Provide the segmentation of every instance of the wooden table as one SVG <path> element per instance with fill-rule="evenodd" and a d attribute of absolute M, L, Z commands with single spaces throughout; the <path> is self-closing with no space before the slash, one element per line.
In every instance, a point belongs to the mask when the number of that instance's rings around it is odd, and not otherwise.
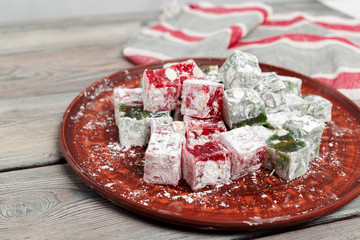
<path fill-rule="evenodd" d="M 139 29 L 155 22 L 159 12 L 137 14 L 117 15 L 43 22 L 0 26 L 0 239 L 30 238 L 35 239 L 196 239 L 200 238 L 223 239 L 247 239 L 256 237 L 274 239 L 353 239 L 360 238 L 360 197 L 333 213 L 315 221 L 288 228 L 254 232 L 213 232 L 190 229 L 151 220 L 125 210 L 108 201 L 86 186 L 67 164 L 60 151 L 58 134 L 60 121 L 65 110 L 75 96 L 95 81 L 119 70 L 132 66 L 121 54 L 122 45 L 130 35 L 136 33 Z M 270 1 L 275 13 L 299 10 L 315 14 L 325 14 L 342 15 L 313 1 L 295 1 L 286 4 L 276 1 Z"/>

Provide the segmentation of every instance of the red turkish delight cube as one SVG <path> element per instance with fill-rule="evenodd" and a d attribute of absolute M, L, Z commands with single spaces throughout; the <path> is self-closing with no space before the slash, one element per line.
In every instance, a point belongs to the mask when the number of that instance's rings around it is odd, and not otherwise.
<path fill-rule="evenodd" d="M 183 150 L 183 177 L 190 186 L 192 190 L 197 190 L 202 188 L 208 185 L 213 185 L 224 184 L 228 182 L 230 178 L 230 172 L 231 164 L 228 151 L 220 142 L 216 141 L 212 141 L 201 145 L 189 146 L 188 144 Z"/>
<path fill-rule="evenodd" d="M 193 79 L 189 80 L 185 80 L 183 83 L 181 112 L 183 115 L 190 116 L 200 118 L 211 118 L 220 119 L 222 118 L 223 100 L 223 96 L 224 86 L 221 84 L 204 80 Z"/>
<path fill-rule="evenodd" d="M 149 70 L 145 70 L 143 74 L 143 95 L 144 109 L 148 111 L 164 111 L 173 110 L 176 108 L 181 91 L 181 84 L 180 79 L 177 72 L 171 68 L 164 68 L 166 69 Z"/>
<path fill-rule="evenodd" d="M 231 165 L 231 180 L 237 179 L 248 174 L 258 170 L 261 166 L 263 161 L 266 149 L 266 145 L 265 141 L 259 138 L 255 132 L 250 126 L 247 126 L 235 129 L 230 131 L 226 132 L 220 134 L 220 142 L 226 146 L 230 153 Z"/>
<path fill-rule="evenodd" d="M 178 63 L 176 63 L 170 66 L 173 69 L 177 72 L 180 78 L 181 82 L 182 83 L 189 78 L 193 76 L 194 77 L 200 79 L 204 79 L 207 77 L 206 76 L 201 70 L 192 58 L 188 60 Z"/>
<path fill-rule="evenodd" d="M 184 120 L 186 132 L 186 140 L 188 145 L 200 145 L 210 141 L 217 140 L 217 139 L 220 135 L 221 132 L 225 132 L 226 130 L 225 124 L 224 124 L 223 120 L 209 119 L 200 119 L 188 116 L 184 116 Z"/>

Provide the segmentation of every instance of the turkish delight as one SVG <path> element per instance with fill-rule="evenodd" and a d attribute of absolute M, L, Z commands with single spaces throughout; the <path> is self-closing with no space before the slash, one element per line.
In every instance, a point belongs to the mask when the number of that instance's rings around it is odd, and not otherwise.
<path fill-rule="evenodd" d="M 149 70 L 145 70 L 143 74 L 143 97 L 144 109 L 148 111 L 166 111 L 173 110 L 176 108 L 181 91 L 181 84 L 180 79 L 177 72 L 171 68 L 164 68 L 166 69 Z"/>
<path fill-rule="evenodd" d="M 219 67 L 216 65 L 210 65 L 206 66 L 200 66 L 200 68 L 205 75 L 206 80 L 215 82 L 219 83 L 223 83 L 222 82 L 219 75 Z"/>
<path fill-rule="evenodd" d="M 290 120 L 296 118 L 300 116 L 297 112 L 283 111 L 284 112 L 268 113 L 267 116 L 267 124 L 269 128 L 276 129 L 281 129 L 284 123 L 288 120 Z"/>
<path fill-rule="evenodd" d="M 182 83 L 189 78 L 193 77 L 197 79 L 205 79 L 206 77 L 205 75 L 198 66 L 193 59 L 191 59 L 178 63 L 173 64 L 169 66 L 170 68 L 174 69 L 177 73 L 180 79 L 181 83 Z"/>
<path fill-rule="evenodd" d="M 150 119 L 155 118 L 160 118 L 166 121 L 171 121 L 172 119 L 170 116 L 169 111 L 157 112 L 150 112 L 143 110 L 143 105 L 127 105 L 116 101 L 115 106 L 115 117 L 119 132 L 119 140 L 121 145 L 128 146 L 142 146 L 147 144 L 149 138 L 150 124 Z"/>
<path fill-rule="evenodd" d="M 190 145 L 200 145 L 210 141 L 217 140 L 221 132 L 225 132 L 226 130 L 225 124 L 222 120 L 208 119 L 202 119 L 194 118 L 189 116 L 185 116 L 184 119 L 185 126 L 186 132 L 186 136 L 187 144 Z"/>
<path fill-rule="evenodd" d="M 181 161 L 183 142 L 183 138 L 182 134 L 174 131 L 166 131 L 162 132 L 152 132 L 147 149 L 145 153 L 144 174 L 143 178 L 145 182 L 152 184 L 164 184 L 176 186 L 181 178 Z"/>
<path fill-rule="evenodd" d="M 225 89 L 238 88 L 254 88 L 261 80 L 261 70 L 258 63 L 258 59 L 253 55 L 237 50 L 235 50 L 229 56 L 221 67 L 219 71 L 220 79 L 224 82 Z"/>
<path fill-rule="evenodd" d="M 310 149 L 310 159 L 314 159 L 319 153 L 319 149 L 322 135 L 325 125 L 322 121 L 318 120 L 311 116 L 306 115 L 296 119 L 287 121 L 284 123 L 283 128 L 287 130 L 295 137 L 305 141 Z"/>
<path fill-rule="evenodd" d="M 303 96 L 303 98 L 308 104 L 309 102 L 309 106 L 306 112 L 307 115 L 310 115 L 319 120 L 325 122 L 329 122 L 331 121 L 331 117 L 332 103 L 328 100 L 320 96 L 316 95 L 309 95 Z"/>
<path fill-rule="evenodd" d="M 202 188 L 208 185 L 213 185 L 224 184 L 228 182 L 230 178 L 230 172 L 231 164 L 228 150 L 220 143 L 216 141 L 211 141 L 201 145 L 188 146 L 184 147 L 183 154 L 183 177 L 190 186 L 192 190 L 197 190 Z"/>
<path fill-rule="evenodd" d="M 255 88 L 256 92 L 257 91 L 264 102 L 266 111 L 266 113 L 271 113 L 283 111 L 287 111 L 288 110 L 285 99 L 285 86 L 284 84 L 274 72 L 267 72 L 262 74 L 262 82 L 258 84 Z"/>
<path fill-rule="evenodd" d="M 250 126 L 245 126 L 226 132 L 220 134 L 220 142 L 223 143 L 230 153 L 231 165 L 231 179 L 237 179 L 250 173 L 256 171 L 261 167 L 265 152 L 266 148 L 266 143 L 258 137 L 253 131 Z"/>
<path fill-rule="evenodd" d="M 267 118 L 265 112 L 265 106 L 263 101 L 255 90 L 249 89 L 233 88 L 224 91 L 223 119 L 228 126 L 231 129 L 245 125 L 262 125 L 266 124 Z"/>
<path fill-rule="evenodd" d="M 181 113 L 184 115 L 200 118 L 210 118 L 221 119 L 222 115 L 223 101 L 223 92 L 224 88 L 222 84 L 217 83 L 204 80 L 191 79 L 193 80 L 186 80 L 183 82 L 182 97 Z"/>
<path fill-rule="evenodd" d="M 284 83 L 285 87 L 285 93 L 289 94 L 293 94 L 301 97 L 301 92 L 302 80 L 300 79 L 299 78 L 286 76 L 278 75 L 278 76 L 283 83 Z"/>
<path fill-rule="evenodd" d="M 296 112 L 296 114 L 301 116 L 306 115 L 307 110 L 309 106 L 309 103 L 304 100 L 303 98 L 293 94 L 285 94 L 286 103 L 288 107 L 291 112 Z"/>
<path fill-rule="evenodd" d="M 310 151 L 308 146 L 305 141 L 303 141 L 294 137 L 287 131 L 283 129 L 279 129 L 277 133 L 273 135 L 266 141 L 267 144 L 265 160 L 268 161 L 268 166 L 274 169 L 277 175 L 282 178 L 289 181 L 299 177 L 306 173 L 310 160 Z"/>

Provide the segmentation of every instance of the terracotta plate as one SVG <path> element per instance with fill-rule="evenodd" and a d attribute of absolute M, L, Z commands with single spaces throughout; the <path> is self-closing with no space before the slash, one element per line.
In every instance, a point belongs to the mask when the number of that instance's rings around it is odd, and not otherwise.
<path fill-rule="evenodd" d="M 323 135 L 319 157 L 313 160 L 307 174 L 291 182 L 286 182 L 269 171 L 262 169 L 255 173 L 219 187 L 207 187 L 195 193 L 182 181 L 177 187 L 157 185 L 149 185 L 142 180 L 145 147 L 123 147 L 118 144 L 118 131 L 115 125 L 111 96 L 113 87 L 121 85 L 130 88 L 139 87 L 139 79 L 145 69 L 162 68 L 163 63 L 138 66 L 118 72 L 93 84 L 75 98 L 64 114 L 60 129 L 60 136 L 62 151 L 69 164 L 82 179 L 104 197 L 125 208 L 146 216 L 175 224 L 199 228 L 230 230 L 251 230 L 286 226 L 316 219 L 339 208 L 357 196 L 360 192 L 360 140 L 359 136 L 360 110 L 356 105 L 338 92 L 310 78 L 288 70 L 264 64 L 260 65 L 263 71 L 274 71 L 279 74 L 297 77 L 303 80 L 302 94 L 312 93 L 323 96 L 333 103 L 332 122 L 328 123 Z M 221 65 L 225 59 L 195 59 L 199 65 Z M 171 61 L 181 61 L 181 58 Z"/>

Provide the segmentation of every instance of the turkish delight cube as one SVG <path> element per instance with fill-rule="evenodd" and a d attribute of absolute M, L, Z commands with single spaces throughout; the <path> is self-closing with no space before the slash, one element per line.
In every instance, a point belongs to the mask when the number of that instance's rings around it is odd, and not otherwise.
<path fill-rule="evenodd" d="M 143 97 L 144 109 L 148 111 L 166 111 L 173 110 L 176 108 L 181 91 L 181 84 L 180 79 L 177 72 L 171 68 L 164 68 L 166 69 L 149 70 L 145 70 L 143 74 Z"/>
<path fill-rule="evenodd" d="M 120 87 L 116 87 L 113 91 L 113 100 L 115 112 L 115 116 L 119 116 L 119 109 L 118 104 L 130 106 L 136 105 L 137 106 L 142 106 L 143 102 L 142 98 L 143 90 L 140 88 L 132 88 L 134 89 Z M 116 124 L 118 125 L 118 117 L 115 117 Z"/>
<path fill-rule="evenodd" d="M 272 136 L 266 141 L 267 145 L 266 152 L 266 157 L 275 171 L 278 176 L 284 179 L 289 181 L 299 177 L 305 174 L 308 169 L 310 158 L 310 151 L 308 146 L 305 141 L 303 141 L 294 137 L 287 131 L 281 128 L 277 133 Z"/>
<path fill-rule="evenodd" d="M 174 69 L 177 72 L 181 82 L 182 83 L 189 78 L 194 77 L 198 79 L 204 79 L 207 77 L 206 76 L 198 66 L 194 60 L 192 59 L 188 59 L 188 60 L 170 65 L 170 68 Z"/>
<path fill-rule="evenodd" d="M 266 142 L 257 137 L 258 136 L 252 131 L 250 126 L 245 126 L 225 132 L 220 134 L 220 142 L 223 143 L 230 153 L 231 165 L 231 179 L 237 179 L 248 174 L 258 170 L 261 167 L 265 152 L 266 148 Z"/>
<path fill-rule="evenodd" d="M 309 103 L 309 106 L 306 112 L 307 115 L 310 115 L 319 120 L 325 122 L 329 122 L 331 121 L 331 117 L 332 103 L 328 100 L 320 96 L 316 95 L 310 95 L 310 94 L 303 97 L 304 100 Z"/>
<path fill-rule="evenodd" d="M 124 104 L 131 105 L 142 105 L 143 103 L 143 101 L 142 96 L 143 92 L 142 88 L 124 88 L 120 86 L 121 87 L 115 87 L 113 91 L 113 94 L 114 102 L 120 102 Z"/>
<path fill-rule="evenodd" d="M 143 110 L 143 105 L 127 105 L 116 101 L 115 106 L 115 117 L 117 124 L 119 132 L 119 140 L 121 145 L 128 146 L 142 146 L 147 144 L 149 138 L 150 124 L 150 119 L 154 118 L 158 118 L 163 119 L 167 121 L 171 121 L 171 119 L 169 111 L 157 112 L 150 112 Z"/>
<path fill-rule="evenodd" d="M 301 116 L 296 112 L 284 111 L 283 112 L 269 113 L 267 115 L 267 124 L 269 128 L 276 129 L 281 129 L 284 123 L 288 120 L 290 120 Z"/>
<path fill-rule="evenodd" d="M 236 88 L 232 88 L 224 91 L 223 118 L 228 127 L 232 129 L 246 125 L 262 125 L 266 124 L 265 106 L 263 101 L 255 90 L 249 89 Z"/>
<path fill-rule="evenodd" d="M 211 141 L 201 145 L 188 146 L 184 147 L 183 154 L 183 177 L 190 186 L 192 190 L 197 190 L 202 188 L 208 185 L 213 185 L 224 184 L 228 182 L 230 178 L 230 172 L 231 164 L 228 150 L 220 143 L 216 141 Z"/>
<path fill-rule="evenodd" d="M 261 140 L 265 142 L 266 142 L 267 139 L 275 133 L 275 131 L 274 129 L 270 129 L 263 126 L 250 126 L 249 129 Z"/>
<path fill-rule="evenodd" d="M 223 94 L 224 86 L 221 84 L 204 80 L 199 80 L 194 79 L 190 80 L 185 80 L 183 84 L 182 97 L 181 113 L 184 115 L 200 118 L 210 118 L 221 119 L 222 115 L 223 103 Z"/>
<path fill-rule="evenodd" d="M 171 117 L 169 118 L 154 118 L 150 119 L 150 134 L 156 133 L 169 132 L 174 132 L 174 129 L 172 124 L 173 120 Z"/>
<path fill-rule="evenodd" d="M 267 72 L 262 74 L 262 82 L 258 84 L 255 88 L 255 89 L 259 94 L 265 104 L 266 112 L 269 113 L 284 111 L 288 110 L 285 99 L 285 87 L 284 83 L 280 80 L 276 73 L 272 72 Z"/>
<path fill-rule="evenodd" d="M 295 112 L 297 114 L 301 116 L 306 115 L 307 110 L 309 106 L 309 103 L 304 100 L 303 98 L 293 94 L 285 94 L 285 97 L 287 105 L 290 111 Z"/>
<path fill-rule="evenodd" d="M 200 68 L 205 75 L 206 79 L 206 80 L 215 82 L 219 83 L 223 83 L 222 82 L 219 75 L 219 67 L 216 65 L 209 65 L 207 66 L 200 66 Z"/>
<path fill-rule="evenodd" d="M 278 76 L 283 83 L 284 83 L 285 87 L 285 93 L 289 94 L 293 94 L 301 97 L 302 96 L 301 93 L 302 80 L 300 79 L 299 78 L 286 76 L 278 75 Z"/>
<path fill-rule="evenodd" d="M 258 63 L 258 59 L 253 55 L 237 50 L 234 50 L 226 60 L 219 70 L 220 78 L 224 82 L 225 89 L 238 88 L 254 88 L 261 80 L 261 70 Z"/>
<path fill-rule="evenodd" d="M 185 126 L 186 132 L 186 140 L 188 145 L 200 145 L 210 141 L 217 140 L 221 132 L 225 132 L 226 128 L 224 123 L 222 120 L 210 119 L 202 119 L 194 118 L 189 116 L 185 116 L 184 119 Z"/>
<path fill-rule="evenodd" d="M 305 141 L 309 147 L 310 151 L 310 159 L 314 159 L 319 153 L 320 144 L 322 135 L 325 125 L 322 121 L 318 120 L 311 116 L 307 115 L 295 119 L 284 122 L 283 128 L 288 131 L 295 137 Z"/>
<path fill-rule="evenodd" d="M 152 133 L 149 142 L 146 152 L 145 151 L 144 175 L 143 177 L 144 181 L 150 184 L 163 184 L 176 186 L 181 178 L 181 161 L 183 142 L 183 137 L 180 133 L 172 132 Z"/>
<path fill-rule="evenodd" d="M 250 130 L 252 130 L 258 138 L 262 140 L 263 142 L 267 142 L 265 141 L 274 134 L 275 134 L 276 130 L 267 128 L 263 126 L 251 126 Z M 262 167 L 266 168 L 267 169 L 273 169 L 273 167 L 272 163 L 269 158 L 265 157 L 267 156 L 265 155 L 262 160 Z"/>

